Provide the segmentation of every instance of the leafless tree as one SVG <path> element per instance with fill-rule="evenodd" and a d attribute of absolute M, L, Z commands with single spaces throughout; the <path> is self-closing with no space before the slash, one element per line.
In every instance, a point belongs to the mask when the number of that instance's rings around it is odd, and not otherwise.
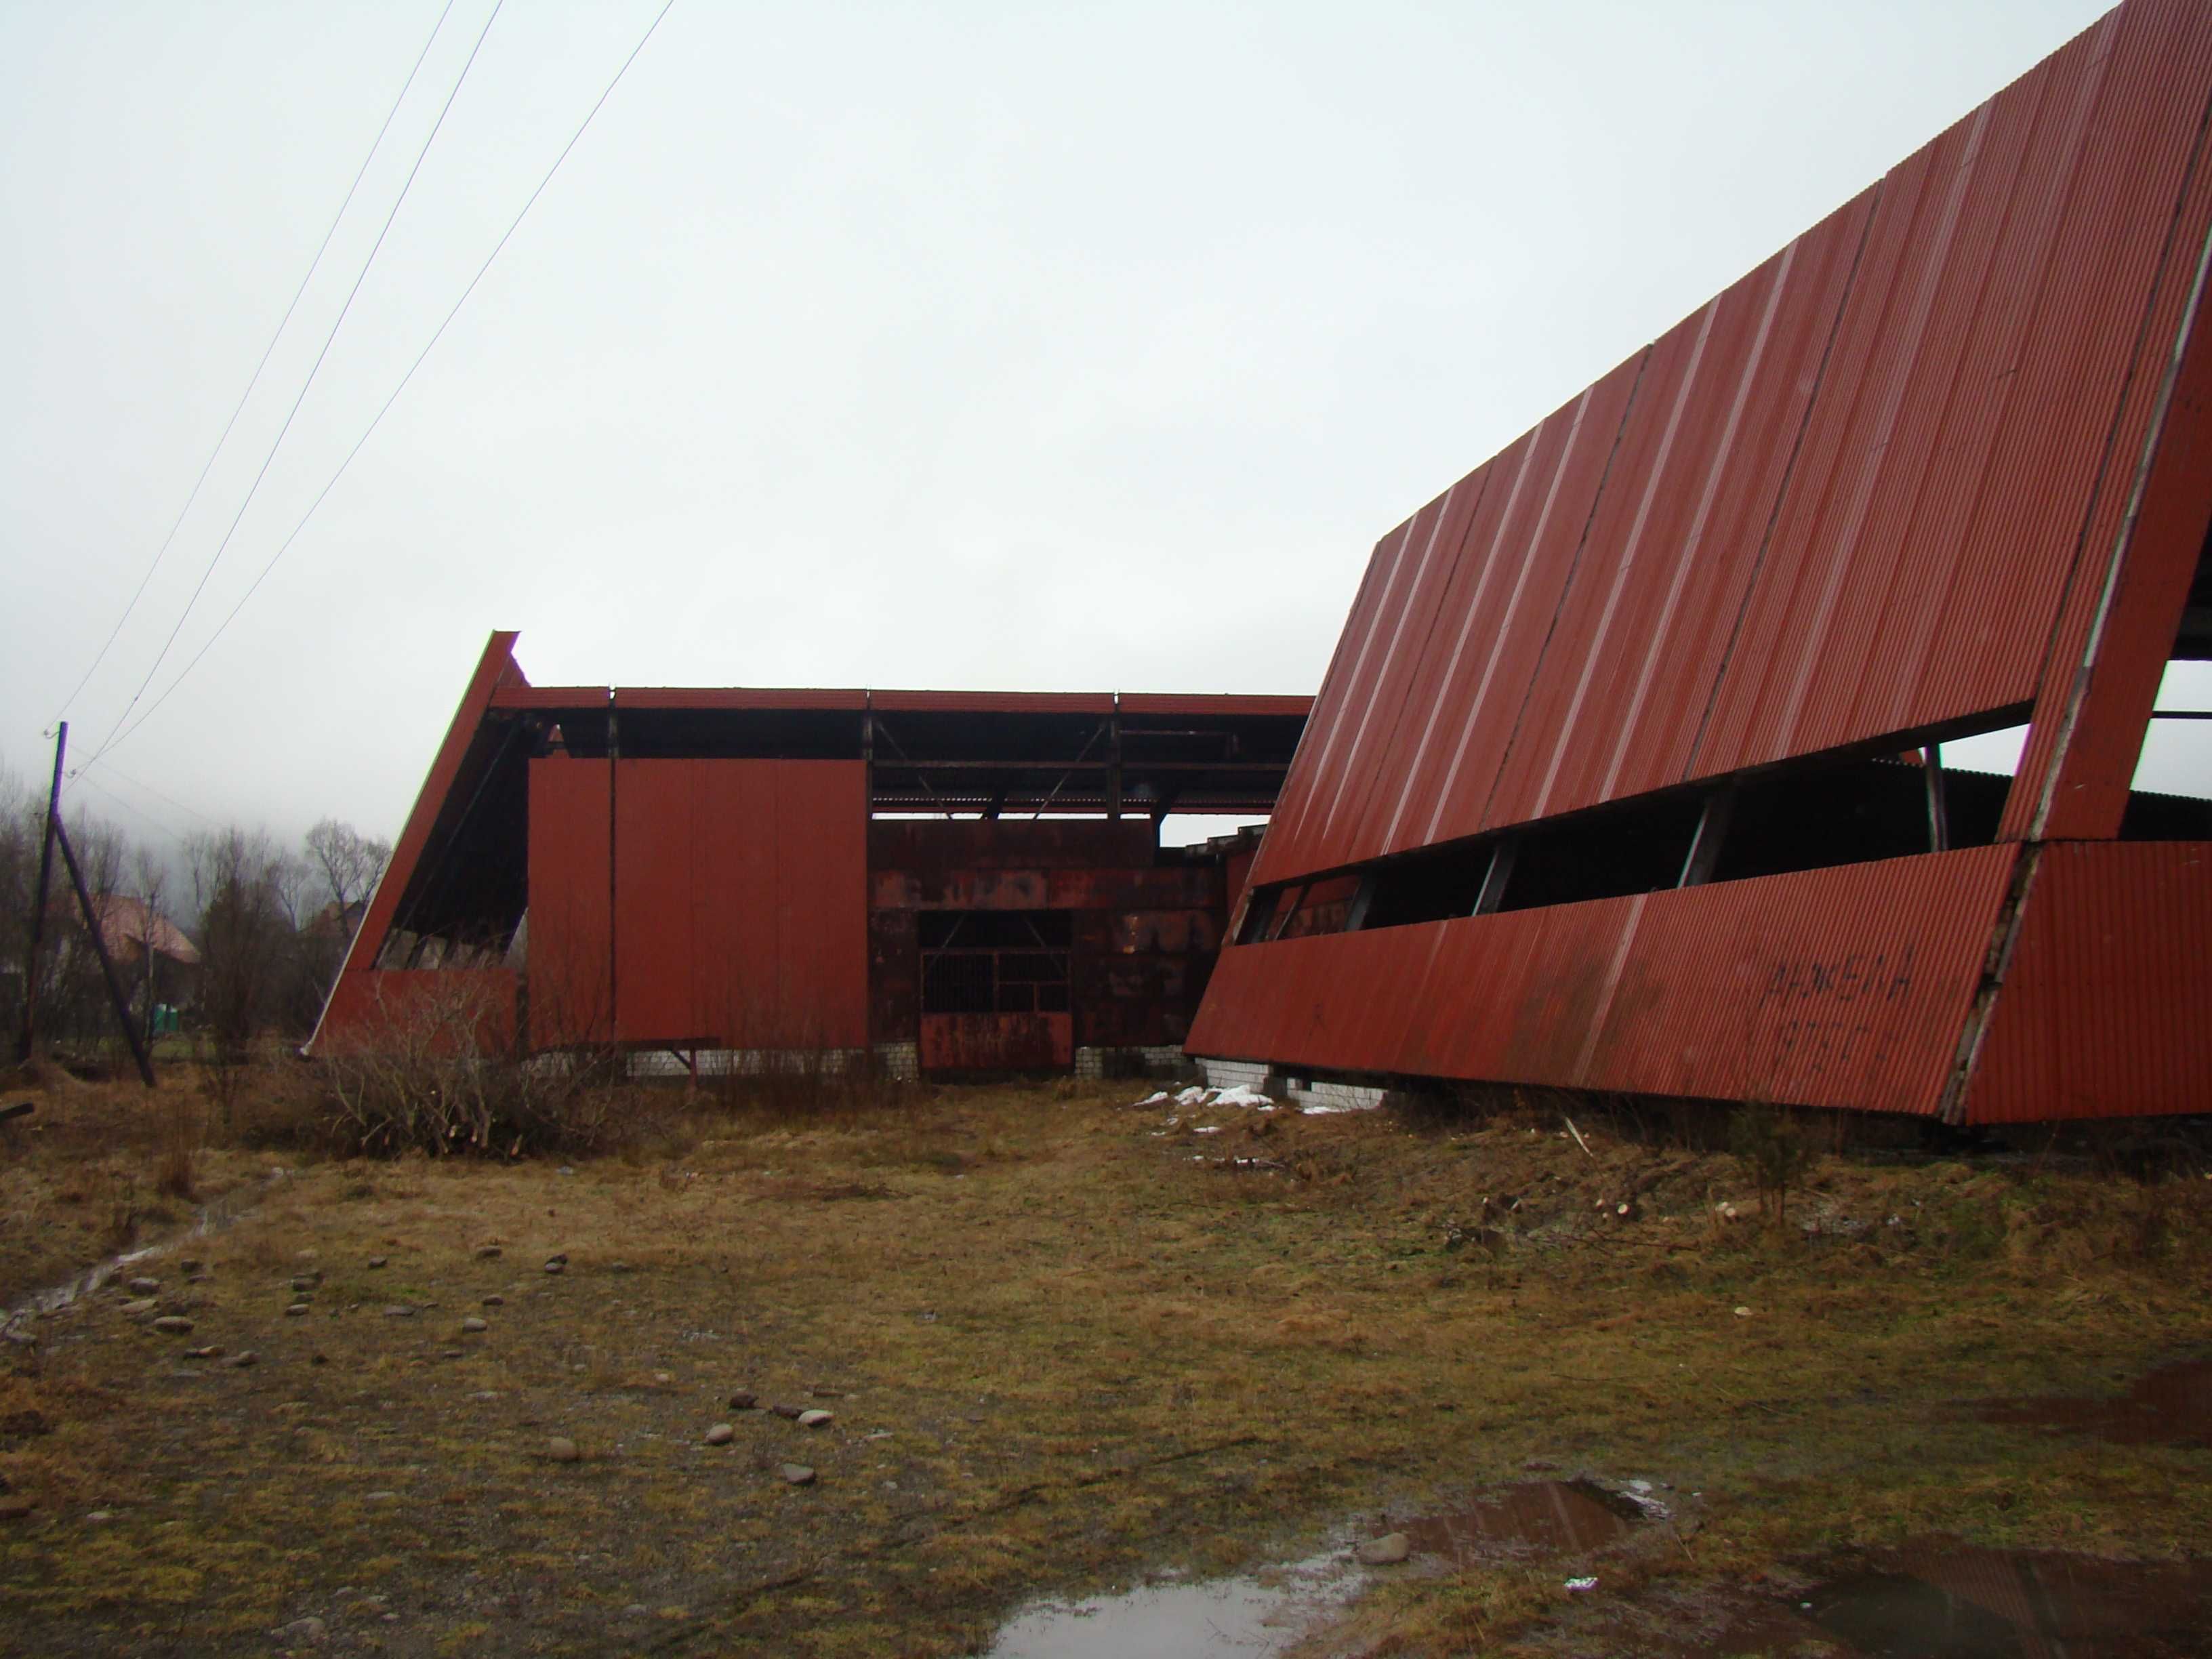
<path fill-rule="evenodd" d="M 236 1102 L 245 1085 L 259 1036 L 282 1012 L 295 934 L 291 922 L 286 858 L 262 832 L 246 832 L 234 827 L 195 838 L 188 849 L 195 898 L 199 908 L 203 1055 L 215 1101 L 227 1133 L 234 1126 Z"/>
<path fill-rule="evenodd" d="M 366 837 L 351 825 L 326 817 L 317 823 L 304 837 L 307 859 L 319 876 L 322 891 L 343 921 L 353 905 L 367 899 L 392 856 L 392 845 L 383 839 Z"/>

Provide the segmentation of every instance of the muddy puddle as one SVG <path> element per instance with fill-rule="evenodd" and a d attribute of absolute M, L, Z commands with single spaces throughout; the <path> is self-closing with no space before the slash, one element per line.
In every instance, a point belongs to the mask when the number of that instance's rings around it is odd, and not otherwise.
<path fill-rule="evenodd" d="M 1361 1577 L 1341 1553 L 1334 1551 L 1285 1568 L 1206 1581 L 1153 1583 L 1114 1595 L 1032 1607 L 1007 1623 L 987 1653 L 987 1659 L 1121 1659 L 1133 1655 L 1155 1659 L 1209 1659 L 1210 1656 L 1280 1654 L 1358 1593 Z"/>
<path fill-rule="evenodd" d="M 1976 1413 L 1984 1422 L 2039 1427 L 2051 1432 L 2072 1431 L 2115 1443 L 2212 1447 L 2212 1360 L 2197 1359 L 2162 1365 L 2138 1378 L 2125 1395 L 2107 1398 L 2061 1396 L 1984 1401 Z"/>
<path fill-rule="evenodd" d="M 1113 1659 L 1140 1655 L 1151 1659 L 1206 1659 L 1206 1656 L 1280 1654 L 1346 1607 L 1374 1577 L 1401 1572 L 1429 1572 L 1481 1564 L 1577 1559 L 1620 1540 L 1642 1522 L 1666 1512 L 1656 1498 L 1611 1491 L 1592 1480 L 1543 1480 L 1516 1486 L 1455 1510 L 1395 1521 L 1386 1518 L 1342 1536 L 1330 1551 L 1286 1567 L 1207 1581 L 1152 1583 L 1119 1595 L 1031 1607 L 1006 1624 L 987 1659 Z M 1405 1540 L 1401 1560 L 1368 1568 L 1354 1564 L 1354 1547 L 1396 1536 Z"/>

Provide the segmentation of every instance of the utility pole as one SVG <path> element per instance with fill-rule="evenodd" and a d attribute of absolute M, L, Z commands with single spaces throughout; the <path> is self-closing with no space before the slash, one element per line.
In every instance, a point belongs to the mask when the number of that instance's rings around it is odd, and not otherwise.
<path fill-rule="evenodd" d="M 17 1047 L 18 1063 L 30 1060 L 35 1041 L 35 1019 L 39 959 L 43 935 L 68 730 L 66 720 L 58 722 L 51 785 L 36 884 L 32 898 L 28 941 L 26 951 L 21 1027 Z"/>
<path fill-rule="evenodd" d="M 57 818 L 51 823 L 50 836 L 60 847 L 66 870 L 76 896 L 84 927 L 101 970 L 112 1007 L 144 1085 L 151 1090 L 158 1085 L 147 1047 L 141 1037 L 129 1006 L 129 999 L 106 946 L 100 920 L 64 827 Z"/>

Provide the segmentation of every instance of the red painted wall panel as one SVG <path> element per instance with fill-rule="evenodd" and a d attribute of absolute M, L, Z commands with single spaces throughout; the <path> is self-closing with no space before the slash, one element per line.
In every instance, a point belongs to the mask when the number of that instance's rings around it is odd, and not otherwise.
<path fill-rule="evenodd" d="M 2016 848 L 2001 846 L 1618 899 L 1224 950 L 1188 1046 L 1191 1052 L 1340 1071 L 1516 1081 L 1674 1096 L 1738 1097 L 1927 1114 L 1936 1109 Z"/>
<path fill-rule="evenodd" d="M 2212 1098 L 2212 842 L 2080 842 L 2044 848 L 2028 894 L 2014 956 L 1998 996 L 1967 1096 L 1967 1121 L 1977 1123 L 2203 1112 Z"/>
<path fill-rule="evenodd" d="M 858 763 L 784 761 L 774 763 L 777 801 L 778 983 L 782 1029 L 792 1036 L 784 1046 L 857 1047 L 868 1042 L 866 868 L 868 826 L 866 769 Z"/>
<path fill-rule="evenodd" d="M 530 1041 L 538 1049 L 609 1041 L 612 1034 L 613 993 L 610 946 L 609 762 L 555 757 L 532 760 L 530 767 L 527 941 Z"/>
<path fill-rule="evenodd" d="M 617 769 L 616 1006 L 617 1035 L 624 1043 L 684 1043 L 738 1048 L 844 1048 L 868 1041 L 865 772 L 860 763 L 708 760 L 622 761 Z"/>

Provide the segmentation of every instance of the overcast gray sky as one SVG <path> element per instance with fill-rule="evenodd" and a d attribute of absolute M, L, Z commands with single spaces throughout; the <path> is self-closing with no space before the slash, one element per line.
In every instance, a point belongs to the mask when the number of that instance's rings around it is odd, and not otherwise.
<path fill-rule="evenodd" d="M 486 632 L 514 626 L 536 681 L 1311 691 L 1374 539 L 1391 524 L 2094 19 L 2096 0 L 1831 4 L 752 5 L 680 0 L 392 413 L 226 635 L 72 799 L 135 829 L 235 817 L 290 836 L 325 812 L 396 831 Z M 0 541 L 9 620 L 0 655 L 0 763 L 42 775 L 47 727 L 144 575 L 442 3 L 0 3 Z M 515 1 L 498 15 L 287 439 L 138 710 L 158 696 L 263 570 L 658 9 L 660 0 Z M 114 647 L 68 711 L 81 758 L 116 724 L 212 558 L 493 3 L 458 0 L 224 457 Z"/>

